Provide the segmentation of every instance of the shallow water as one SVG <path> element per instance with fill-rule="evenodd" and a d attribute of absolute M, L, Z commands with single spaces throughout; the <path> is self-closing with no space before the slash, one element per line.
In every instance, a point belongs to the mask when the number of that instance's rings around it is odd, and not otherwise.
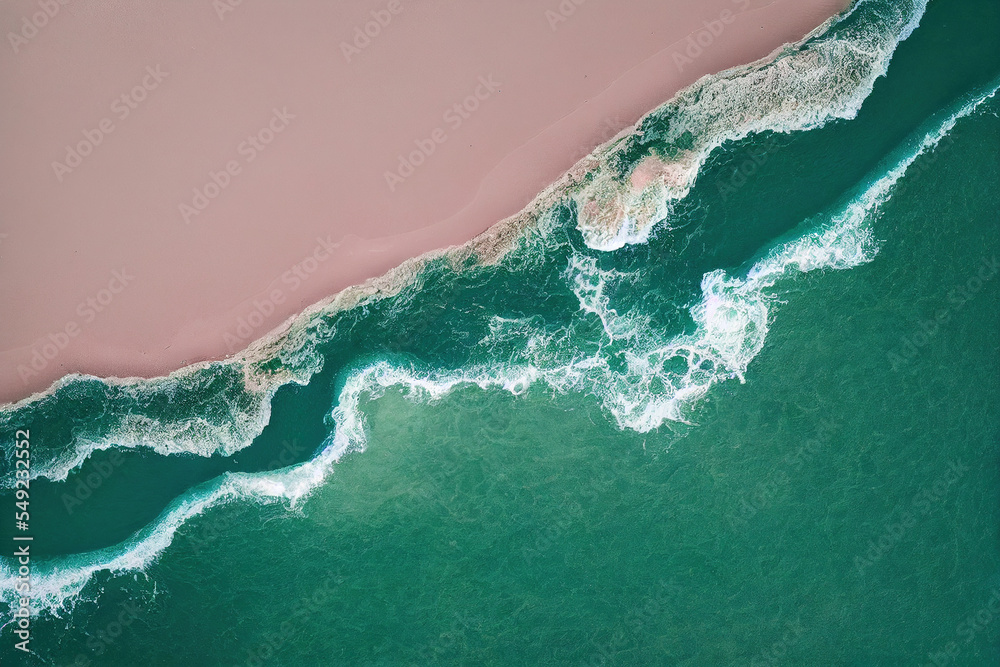
<path fill-rule="evenodd" d="M 988 603 L 1000 589 L 1000 434 L 999 241 L 1000 114 L 1000 5 L 976 0 L 932 3 L 869 95 L 859 74 L 861 110 L 773 127 L 783 132 L 726 130 L 735 138 L 708 152 L 690 191 L 662 193 L 665 219 L 612 250 L 590 248 L 574 193 L 540 219 L 498 264 L 434 262 L 397 295 L 303 318 L 273 354 L 245 362 L 260 385 L 249 390 L 238 362 L 129 386 L 75 378 L 47 398 L 4 412 L 4 429 L 32 431 L 33 647 L 37 664 L 193 664 L 993 664 L 1000 660 L 1000 625 Z M 872 39 L 891 48 L 922 8 L 866 0 L 817 42 Z M 646 139 L 623 148 L 632 166 L 649 153 L 670 159 L 672 148 Z M 9 625 L 0 656 L 18 661 Z M 3 595 L 12 601 L 13 563 L 7 558 Z M 748 109 L 756 90 L 731 86 Z"/>

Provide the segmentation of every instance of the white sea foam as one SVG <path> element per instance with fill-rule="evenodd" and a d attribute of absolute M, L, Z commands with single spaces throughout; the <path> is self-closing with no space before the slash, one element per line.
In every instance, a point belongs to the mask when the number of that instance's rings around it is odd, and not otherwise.
<path fill-rule="evenodd" d="M 644 325 L 648 323 L 648 318 L 631 313 L 622 316 L 610 306 L 609 289 L 621 282 L 633 282 L 637 276 L 619 271 L 600 269 L 596 258 L 573 252 L 569 260 L 569 265 L 563 275 L 579 301 L 581 310 L 594 314 L 600 319 L 604 330 L 610 341 L 629 338 Z"/>
<path fill-rule="evenodd" d="M 197 491 L 186 496 L 164 513 L 151 527 L 127 542 L 104 550 L 45 561 L 33 564 L 30 582 L 33 614 L 45 611 L 58 615 L 80 595 L 86 585 L 97 572 L 106 572 L 113 575 L 145 570 L 171 543 L 176 532 L 185 522 L 214 506 L 238 499 L 250 499 L 258 502 L 297 501 L 322 481 L 323 476 L 315 474 L 320 464 L 317 458 L 307 464 L 274 473 L 255 475 L 240 473 L 226 473 L 207 491 Z M 9 605 L 15 605 L 17 573 L 5 563 L 0 563 L 0 598 Z"/>
<path fill-rule="evenodd" d="M 113 448 L 128 449 L 147 448 L 161 455 L 190 454 L 206 457 L 216 455 L 229 456 L 250 445 L 270 421 L 272 398 L 282 386 L 292 383 L 303 385 L 322 369 L 323 359 L 317 350 L 318 345 L 333 336 L 333 329 L 314 313 L 291 324 L 276 344 L 269 344 L 267 352 L 280 362 L 280 372 L 271 374 L 260 372 L 249 358 L 243 357 L 221 362 L 211 362 L 183 368 L 165 377 L 151 378 L 104 379 L 81 375 L 65 376 L 58 385 L 65 390 L 75 383 L 96 382 L 104 385 L 106 410 L 115 410 L 123 414 L 120 418 L 104 424 L 103 416 L 75 427 L 72 447 L 60 452 L 37 452 L 33 461 L 31 477 L 62 481 L 96 452 Z M 27 401 L 0 412 L 0 424 L 16 415 L 18 410 L 47 410 L 47 402 L 56 400 L 55 393 L 48 393 L 33 401 Z M 178 403 L 176 416 L 165 414 L 165 405 Z M 0 487 L 13 487 L 13 479 L 3 478 Z"/>
<path fill-rule="evenodd" d="M 390 388 L 402 389 L 414 401 L 440 400 L 458 386 L 470 384 L 520 395 L 539 382 L 558 392 L 578 391 L 593 393 L 621 427 L 646 433 L 668 421 L 683 421 L 687 412 L 715 383 L 743 376 L 766 339 L 776 287 L 782 280 L 807 271 L 848 269 L 872 260 L 878 249 L 870 227 L 881 205 L 891 196 L 892 188 L 921 154 L 933 149 L 958 121 L 995 95 L 997 86 L 970 100 L 901 152 L 901 156 L 824 224 L 802 230 L 797 236 L 773 246 L 740 279 L 718 269 L 703 276 L 700 300 L 690 308 L 695 330 L 669 339 L 644 325 L 641 317 L 624 320 L 605 298 L 600 280 L 620 279 L 622 274 L 594 272 L 596 265 L 578 258 L 567 271 L 567 289 L 578 287 L 574 267 L 588 274 L 579 295 L 583 314 L 599 316 L 606 329 L 626 341 L 624 370 L 612 365 L 604 353 L 611 349 L 602 343 L 593 355 L 573 354 L 572 330 L 556 334 L 539 330 L 532 318 L 495 319 L 489 336 L 506 342 L 523 341 L 522 351 L 511 363 L 457 370 L 428 370 L 381 361 L 351 373 L 333 410 L 334 430 L 314 459 L 273 473 L 226 473 L 213 483 L 190 492 L 167 509 L 156 522 L 125 543 L 105 550 L 34 563 L 32 575 L 32 594 L 35 614 L 44 609 L 57 614 L 79 596 L 96 572 L 120 574 L 144 570 L 168 547 L 182 523 L 216 505 L 237 500 L 299 504 L 328 477 L 336 462 L 350 451 L 362 450 L 368 444 L 362 402 L 377 398 Z M 10 606 L 16 599 L 16 572 L 0 561 L 0 598 Z M 672 362 L 680 360 L 687 370 L 678 370 Z"/>
<path fill-rule="evenodd" d="M 578 227 L 589 247 L 607 252 L 629 244 L 646 243 L 653 227 L 669 219 L 674 202 L 686 198 L 710 154 L 725 143 L 768 131 L 790 133 L 818 128 L 835 119 L 853 119 L 872 91 L 876 80 L 885 74 L 897 46 L 915 30 L 926 8 L 927 0 L 903 0 L 893 5 L 860 0 L 831 27 L 826 24 L 796 45 L 790 46 L 773 58 L 701 78 L 648 117 L 664 119 L 656 137 L 642 137 L 643 120 L 638 124 L 633 137 L 653 140 L 656 145 L 673 146 L 677 152 L 670 159 L 650 158 L 636 166 L 647 174 L 638 184 L 620 180 L 614 165 L 629 144 L 629 138 L 612 143 L 596 155 L 589 181 L 573 195 L 578 210 Z M 862 12 L 865 20 L 855 21 Z"/>
<path fill-rule="evenodd" d="M 147 448 L 161 455 L 190 454 L 206 457 L 217 455 L 229 456 L 251 444 L 270 420 L 272 392 L 266 392 L 255 398 L 255 405 L 249 409 L 234 409 L 221 421 L 211 421 L 195 416 L 177 420 L 166 421 L 138 414 L 127 415 L 120 423 L 96 441 L 81 436 L 76 439 L 74 448 L 45 466 L 32 470 L 32 477 L 43 477 L 56 481 L 65 480 L 71 471 L 79 467 L 96 452 L 113 448 L 126 449 Z"/>
<path fill-rule="evenodd" d="M 373 399 L 395 385 L 416 399 L 437 400 L 459 385 L 470 384 L 520 393 L 539 381 L 559 392 L 580 391 L 595 394 L 621 427 L 646 433 L 668 421 L 683 421 L 685 412 L 717 382 L 732 378 L 743 379 L 748 366 L 764 346 L 779 282 L 802 272 L 848 269 L 871 261 L 879 252 L 871 224 L 899 180 L 920 155 L 934 148 L 958 121 L 995 94 L 996 85 L 937 122 L 923 137 L 898 151 L 887 168 L 823 223 L 807 221 L 795 237 L 776 244 L 748 269 L 743 279 L 717 269 L 703 276 L 701 299 L 690 308 L 695 331 L 667 338 L 649 324 L 649 318 L 633 312 L 620 313 L 613 306 L 608 290 L 611 282 L 631 279 L 628 273 L 600 269 L 595 258 L 573 253 L 563 277 L 580 303 L 580 312 L 598 317 L 610 341 L 598 345 L 592 355 L 580 355 L 580 345 L 571 343 L 572 328 L 556 333 L 540 329 L 532 318 L 493 318 L 482 350 L 521 342 L 521 351 L 502 364 L 445 371 L 398 367 L 381 361 L 353 375 L 343 390 L 334 418 L 342 449 L 365 447 L 364 418 L 359 406 L 363 395 Z M 621 351 L 626 361 L 624 370 L 611 363 L 610 355 Z"/>
<path fill-rule="evenodd" d="M 807 40 L 802 47 L 767 63 L 759 63 L 703 79 L 671 101 L 678 111 L 665 140 L 672 141 L 688 131 L 701 143 L 674 160 L 670 179 L 656 179 L 638 195 L 625 192 L 608 180 L 610 171 L 603 162 L 590 187 L 577 194 L 581 228 L 589 246 L 606 249 L 647 242 L 654 223 L 669 215 L 672 200 L 685 195 L 708 154 L 724 142 L 769 129 L 786 132 L 817 127 L 832 118 L 851 118 L 870 91 L 875 79 L 884 72 L 896 45 L 914 29 L 922 15 L 925 2 L 913 0 L 913 5 L 885 22 L 894 24 L 850 30 L 843 37 Z M 323 366 L 315 348 L 318 340 L 328 338 L 331 332 L 309 326 L 326 311 L 359 302 L 361 295 L 389 294 L 417 274 L 417 263 L 399 268 L 392 280 L 386 279 L 318 305 L 286 324 L 284 332 L 254 344 L 247 352 L 225 363 L 242 367 L 250 401 L 236 401 L 220 420 L 194 417 L 172 421 L 144 416 L 140 409 L 107 432 L 90 435 L 81 431 L 72 451 L 63 452 L 52 461 L 39 461 L 32 474 L 60 481 L 96 451 L 116 447 L 148 447 L 161 454 L 192 453 L 203 456 L 228 455 L 250 444 L 268 422 L 271 397 L 279 387 L 290 382 L 304 383 Z M 190 381 L 211 364 L 198 364 L 161 379 L 102 379 L 106 384 L 153 396 L 174 391 L 169 387 Z M 602 315 L 602 322 L 612 340 L 641 324 L 641 320 L 630 324 L 611 312 Z M 586 202 L 597 205 L 602 215 L 624 211 L 612 224 L 588 224 Z M 526 238 L 543 237 L 555 223 L 552 214 L 540 215 Z M 272 375 L 255 371 L 257 361 L 278 358 L 283 369 Z M 7 416 L 50 395 L 51 391 L 2 409 Z M 72 375 L 53 386 L 53 391 L 80 378 Z M 600 308 L 602 295 L 593 293 L 594 306 Z M 540 253 L 526 252 L 519 258 L 540 257 Z M 860 0 L 850 12 L 871 3 Z"/>
<path fill-rule="evenodd" d="M 249 445 L 263 430 L 270 418 L 272 397 L 281 385 L 277 384 L 250 393 L 238 388 L 235 393 L 223 391 L 209 393 L 205 379 L 193 378 L 189 375 L 140 381 L 116 388 L 122 395 L 111 403 L 128 412 L 105 428 L 98 420 L 77 427 L 72 447 L 60 452 L 53 452 L 50 459 L 39 453 L 33 462 L 31 479 L 42 477 L 56 481 L 62 481 L 96 452 L 113 448 L 129 449 L 147 448 L 161 455 L 168 455 L 185 453 L 208 457 L 218 454 L 228 456 Z M 151 417 L 147 405 L 161 405 L 175 396 L 189 396 L 204 391 L 205 401 L 181 410 L 177 417 Z M 3 485 L 12 486 L 13 480 L 4 478 Z M 183 388 L 184 382 L 198 389 Z"/>
<path fill-rule="evenodd" d="M 355 372 L 347 379 L 333 411 L 334 429 L 320 453 L 310 461 L 272 473 L 226 473 L 209 487 L 192 491 L 166 511 L 151 527 L 127 542 L 108 549 L 35 564 L 31 577 L 35 613 L 45 610 L 58 615 L 79 596 L 96 572 L 119 574 L 144 570 L 168 547 L 182 523 L 215 505 L 238 499 L 297 504 L 326 479 L 335 464 L 346 452 L 365 449 L 367 438 L 362 401 L 379 398 L 388 388 L 398 388 L 415 401 L 438 401 L 462 384 L 519 394 L 540 381 L 556 391 L 594 392 L 621 427 L 646 433 L 668 420 L 683 421 L 686 409 L 704 395 L 713 383 L 742 375 L 763 344 L 768 324 L 768 296 L 763 292 L 794 266 L 801 272 L 821 268 L 843 268 L 872 258 L 867 235 L 854 233 L 864 218 L 840 215 L 840 231 L 819 230 L 782 248 L 755 266 L 746 279 L 733 278 L 720 271 L 709 272 L 702 281 L 702 299 L 690 309 L 697 331 L 662 342 L 654 330 L 630 332 L 631 349 L 626 349 L 627 369 L 615 370 L 601 351 L 557 365 L 542 364 L 550 350 L 541 332 L 528 333 L 527 322 L 508 320 L 530 336 L 521 356 L 536 363 L 515 363 L 455 370 L 433 370 L 396 366 L 382 360 Z M 0 596 L 9 606 L 15 603 L 16 572 L 5 564 L 0 564 Z M 614 333 L 622 324 L 608 304 L 599 298 L 597 307 L 580 307 L 584 312 L 602 316 L 607 330 Z M 670 361 L 682 358 L 687 368 L 683 373 L 670 369 Z M 591 291 L 600 294 L 600 284 Z"/>

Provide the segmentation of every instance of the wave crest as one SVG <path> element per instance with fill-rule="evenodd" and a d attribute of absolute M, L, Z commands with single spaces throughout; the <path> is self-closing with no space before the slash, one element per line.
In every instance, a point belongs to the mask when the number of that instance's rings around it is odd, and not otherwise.
<path fill-rule="evenodd" d="M 647 241 L 654 226 L 669 218 L 675 202 L 687 197 L 709 155 L 728 141 L 737 141 L 767 131 L 788 133 L 818 128 L 835 119 L 853 119 L 874 88 L 875 81 L 886 73 L 895 48 L 914 31 L 926 8 L 927 0 L 904 0 L 890 4 L 859 0 L 843 15 L 821 26 L 797 44 L 787 46 L 774 57 L 701 78 L 661 107 L 644 117 L 630 134 L 606 145 L 587 160 L 588 179 L 572 195 L 578 210 L 578 227 L 590 249 L 609 251 Z"/>

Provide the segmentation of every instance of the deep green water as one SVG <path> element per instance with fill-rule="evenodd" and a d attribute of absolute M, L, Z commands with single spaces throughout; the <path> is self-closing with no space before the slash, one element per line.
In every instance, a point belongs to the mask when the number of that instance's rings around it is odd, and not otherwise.
<path fill-rule="evenodd" d="M 586 247 L 571 199 L 551 211 L 498 266 L 432 264 L 400 295 L 302 319 L 273 356 L 246 366 L 265 379 L 287 370 L 297 380 L 247 390 L 237 363 L 128 386 L 76 377 L 48 397 L 3 410 L 6 486 L 13 485 L 13 433 L 30 428 L 33 611 L 30 656 L 15 650 L 11 610 L 4 613 L 0 665 L 388 665 L 427 664 L 810 665 L 1000 665 L 1000 98 L 1000 2 L 981 0 L 934 0 L 856 115 L 806 131 L 754 133 L 712 151 L 692 190 L 646 240 L 606 252 Z M 849 40 L 906 4 L 865 1 L 824 39 Z M 673 150 L 650 133 L 625 147 L 630 160 Z M 5 546 L 0 594 L 12 605 L 15 565 Z M 14 512 L 14 493 L 6 488 L 0 506 Z M 10 546 L 11 521 L 2 520 L 0 538 Z M 655 116 L 647 128 L 680 122 Z"/>

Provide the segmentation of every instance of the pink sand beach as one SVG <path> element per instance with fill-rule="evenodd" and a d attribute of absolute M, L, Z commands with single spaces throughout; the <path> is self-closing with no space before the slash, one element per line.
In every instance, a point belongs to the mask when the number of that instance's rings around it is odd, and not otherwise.
<path fill-rule="evenodd" d="M 848 0 L 552 0 L 484 3 L 404 0 L 319 1 L 205 0 L 184 3 L 63 0 L 9 0 L 0 7 L 0 25 L 5 35 L 0 59 L 0 323 L 0 403 L 22 399 L 70 372 L 117 377 L 162 375 L 187 364 L 232 355 L 309 305 L 429 251 L 466 242 L 501 220 L 516 213 L 578 160 L 699 77 L 764 57 L 784 43 L 795 41 L 849 4 Z"/>

